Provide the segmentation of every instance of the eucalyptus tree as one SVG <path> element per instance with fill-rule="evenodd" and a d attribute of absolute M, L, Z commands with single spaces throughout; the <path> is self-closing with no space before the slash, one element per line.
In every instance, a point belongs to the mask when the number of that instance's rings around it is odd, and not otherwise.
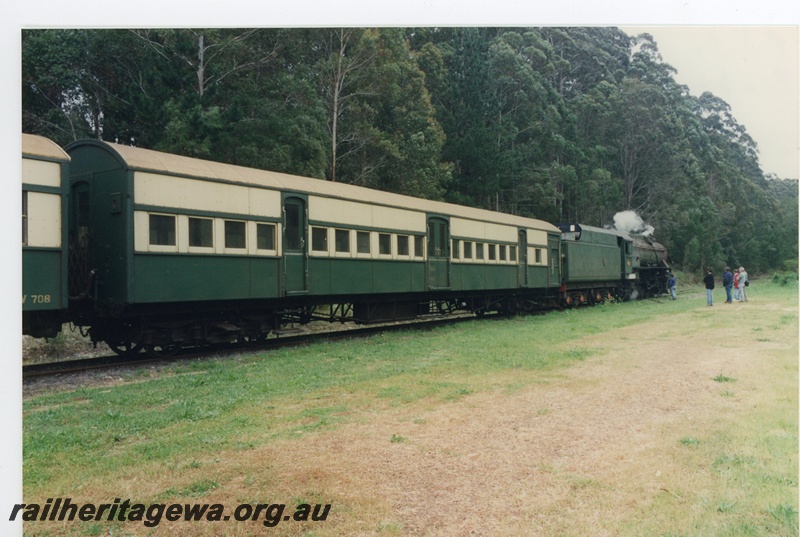
<path fill-rule="evenodd" d="M 224 126 L 215 136 L 215 158 L 249 166 L 320 178 L 324 178 L 327 162 L 327 153 L 325 125 L 326 115 L 324 103 L 318 92 L 317 73 L 314 66 L 318 58 L 318 34 L 316 29 L 261 29 L 249 38 L 247 44 L 251 57 L 269 58 L 254 66 L 232 73 L 223 86 L 218 89 L 211 104 L 221 109 Z"/>
<path fill-rule="evenodd" d="M 437 114 L 447 137 L 444 149 L 444 158 L 454 163 L 453 180 L 447 193 L 448 199 L 462 203 L 556 220 L 559 216 L 563 184 L 574 180 L 574 170 L 570 161 L 573 122 L 563 101 L 546 78 L 552 70 L 549 46 L 534 29 L 457 28 L 417 33 L 414 41 L 420 52 L 421 62 L 433 75 L 426 79 Z"/>
<path fill-rule="evenodd" d="M 426 45 L 419 51 L 420 60 L 432 75 L 426 79 L 438 122 L 443 129 L 446 138 L 442 151 L 442 160 L 453 164 L 452 180 L 447 187 L 446 198 L 451 201 L 473 206 L 494 207 L 498 190 L 495 164 L 498 160 L 496 138 L 492 130 L 491 118 L 496 117 L 494 96 L 489 92 L 490 74 L 487 63 L 488 43 L 497 34 L 496 30 L 484 28 L 445 28 L 428 32 L 417 32 L 415 42 L 419 47 L 424 35 Z"/>
<path fill-rule="evenodd" d="M 377 31 L 377 56 L 375 62 L 376 76 L 373 82 L 374 92 L 362 99 L 362 110 L 374 114 L 372 142 L 360 151 L 362 162 L 369 160 L 380 165 L 376 173 L 372 174 L 369 184 L 380 189 L 417 195 L 428 198 L 440 199 L 450 179 L 452 166 L 441 159 L 445 136 L 436 119 L 435 114 L 425 82 L 425 77 L 418 64 L 401 29 L 388 29 Z"/>
<path fill-rule="evenodd" d="M 316 67 L 318 83 L 327 114 L 328 162 L 325 175 L 327 179 L 439 199 L 449 178 L 449 165 L 440 162 L 444 135 L 436 120 L 424 78 L 402 29 L 328 29 L 320 31 L 322 56 Z"/>
<path fill-rule="evenodd" d="M 319 83 L 327 113 L 327 128 L 329 140 L 329 153 L 326 175 L 327 180 L 337 181 L 339 164 L 363 147 L 367 142 L 366 138 L 359 136 L 354 128 L 342 127 L 342 119 L 349 119 L 350 111 L 357 106 L 357 98 L 371 93 L 370 85 L 374 74 L 371 63 L 376 54 L 374 38 L 375 31 L 356 28 L 340 28 L 321 31 L 323 56 L 317 66 Z M 350 182 L 361 182 L 361 177 L 350 178 Z M 362 170 L 368 174 L 369 170 Z"/>
<path fill-rule="evenodd" d="M 131 104 L 125 91 L 129 81 L 115 75 L 122 58 L 135 58 L 138 54 L 135 45 L 125 38 L 125 32 L 109 30 L 103 31 L 75 29 L 62 30 L 47 29 L 43 30 L 23 30 L 22 35 L 22 93 L 23 131 L 45 135 L 62 144 L 84 137 L 119 137 L 115 131 L 118 124 L 131 121 L 131 115 L 120 112 Z M 125 115 L 126 119 L 117 121 L 116 114 Z"/>

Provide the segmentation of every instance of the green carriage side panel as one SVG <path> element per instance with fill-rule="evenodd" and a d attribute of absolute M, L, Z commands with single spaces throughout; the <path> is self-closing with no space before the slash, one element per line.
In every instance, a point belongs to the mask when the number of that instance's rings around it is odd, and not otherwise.
<path fill-rule="evenodd" d="M 412 283 L 412 292 L 421 292 L 426 290 L 426 266 L 424 262 L 418 262 L 410 262 L 411 279 Z"/>
<path fill-rule="evenodd" d="M 485 287 L 486 275 L 486 267 L 482 264 L 459 264 L 455 263 L 452 265 L 453 285 L 455 289 L 468 291 L 473 290 L 480 290 Z"/>
<path fill-rule="evenodd" d="M 465 267 L 463 264 L 455 263 L 450 262 L 450 288 L 453 290 L 464 290 L 464 277 Z"/>
<path fill-rule="evenodd" d="M 403 293 L 415 290 L 419 287 L 419 267 L 421 264 L 417 262 L 389 260 L 375 260 L 374 265 L 373 293 Z"/>
<path fill-rule="evenodd" d="M 330 294 L 331 290 L 331 259 L 323 257 L 308 257 L 308 291 L 310 295 Z M 371 285 L 371 276 L 370 278 L 370 287 Z"/>
<path fill-rule="evenodd" d="M 252 298 L 272 298 L 280 296 L 281 292 L 280 281 L 280 270 L 281 272 L 280 258 L 274 257 L 249 257 L 250 269 L 250 294 Z"/>
<path fill-rule="evenodd" d="M 425 265 L 421 262 L 390 260 L 312 257 L 309 261 L 310 296 L 329 295 L 366 295 L 378 293 L 397 293 L 420 292 L 425 290 Z"/>
<path fill-rule="evenodd" d="M 519 285 L 517 270 L 517 265 L 495 265 L 479 263 L 472 264 L 468 263 L 453 263 L 452 268 L 452 281 L 454 290 L 469 291 L 502 290 L 516 289 Z"/>
<path fill-rule="evenodd" d="M 528 288 L 537 289 L 542 289 L 554 286 L 549 282 L 548 275 L 548 266 L 529 266 L 528 271 Z"/>
<path fill-rule="evenodd" d="M 488 265 L 486 268 L 486 289 L 512 289 L 518 287 L 517 276 L 517 269 L 516 265 Z"/>
<path fill-rule="evenodd" d="M 65 286 L 61 267 L 66 265 L 62 251 L 58 249 L 42 249 L 24 248 L 22 255 L 23 270 L 22 281 L 22 301 L 23 311 L 40 311 L 62 309 L 66 307 L 66 297 Z"/>
<path fill-rule="evenodd" d="M 150 254 L 135 254 L 133 272 L 136 276 L 133 283 L 134 295 L 138 303 L 227 300 L 231 299 L 274 298 L 280 296 L 279 276 L 280 262 L 278 258 L 257 258 L 242 256 L 227 256 L 176 254 Z"/>
<path fill-rule="evenodd" d="M 311 294 L 318 295 L 328 295 L 369 294 L 374 291 L 374 266 L 376 262 L 370 259 L 335 259 L 326 258 L 310 258 L 309 263 L 309 268 Z"/>

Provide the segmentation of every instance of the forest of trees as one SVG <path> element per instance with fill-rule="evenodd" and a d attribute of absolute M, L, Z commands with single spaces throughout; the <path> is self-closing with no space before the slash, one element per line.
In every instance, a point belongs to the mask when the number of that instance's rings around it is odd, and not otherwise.
<path fill-rule="evenodd" d="M 757 146 L 723 100 L 707 92 L 697 98 L 673 79 L 674 69 L 663 61 L 650 34 L 631 37 L 615 27 L 547 28 L 442 28 L 54 30 L 27 30 L 22 33 L 23 132 L 45 135 L 61 144 L 89 137 L 246 166 L 297 174 L 534 217 L 551 222 L 575 222 L 597 226 L 612 225 L 615 212 L 632 209 L 653 227 L 675 265 L 696 273 L 704 266 L 745 265 L 750 273 L 798 269 L 798 181 L 765 176 L 759 164 Z"/>

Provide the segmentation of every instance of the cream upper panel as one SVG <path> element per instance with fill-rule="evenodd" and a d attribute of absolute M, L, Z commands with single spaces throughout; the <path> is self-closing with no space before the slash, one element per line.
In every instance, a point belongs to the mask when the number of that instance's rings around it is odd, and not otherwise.
<path fill-rule="evenodd" d="M 249 188 L 249 214 L 252 215 L 274 217 L 278 218 L 281 217 L 281 193 L 276 191 L 257 188 Z"/>
<path fill-rule="evenodd" d="M 350 185 L 242 167 L 163 153 L 145 149 L 106 143 L 105 145 L 112 149 L 133 169 L 161 172 L 168 174 L 195 175 L 201 177 L 220 179 L 263 186 L 275 190 L 284 190 L 331 198 L 347 199 L 367 204 L 380 204 L 425 213 L 446 215 L 468 219 L 492 221 L 516 227 L 528 227 L 557 232 L 558 228 L 543 221 L 468 207 L 421 199 Z"/>
<path fill-rule="evenodd" d="M 528 244 L 535 245 L 540 245 L 546 247 L 548 243 L 547 235 L 548 234 L 544 231 L 529 229 L 527 231 L 527 240 Z"/>
<path fill-rule="evenodd" d="M 451 236 L 479 240 L 490 241 L 517 242 L 518 238 L 518 229 L 514 227 L 498 224 L 455 218 L 451 218 Z"/>
<path fill-rule="evenodd" d="M 372 208 L 373 214 L 373 225 L 379 228 L 408 231 L 413 232 L 426 232 L 426 216 L 424 213 L 378 206 Z"/>
<path fill-rule="evenodd" d="M 61 185 L 61 168 L 58 163 L 31 159 L 27 158 L 22 158 L 22 182 L 26 184 L 32 184 L 59 188 Z"/>
<path fill-rule="evenodd" d="M 309 215 L 312 220 L 320 222 L 326 222 L 346 225 L 372 227 L 372 206 L 362 203 L 311 196 L 308 199 Z"/>
<path fill-rule="evenodd" d="M 37 247 L 60 247 L 62 231 L 61 224 L 61 196 L 52 194 L 28 192 L 28 246 Z"/>
<path fill-rule="evenodd" d="M 309 218 L 314 221 L 352 226 L 368 227 L 422 233 L 426 230 L 426 217 L 424 213 L 381 206 L 376 206 L 357 202 L 313 196 L 309 196 L 308 200 L 309 208 Z"/>
<path fill-rule="evenodd" d="M 276 217 L 280 217 L 280 193 L 275 191 L 221 183 L 140 172 L 136 172 L 134 181 L 135 201 L 138 204 L 189 210 Z"/>

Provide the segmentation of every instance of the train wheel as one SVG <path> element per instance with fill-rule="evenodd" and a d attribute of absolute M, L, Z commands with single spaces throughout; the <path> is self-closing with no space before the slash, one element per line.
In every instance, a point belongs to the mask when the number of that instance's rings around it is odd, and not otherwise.
<path fill-rule="evenodd" d="M 154 345 L 152 344 L 144 345 L 145 352 L 152 357 L 157 358 L 165 358 L 173 356 L 180 350 L 180 344 L 176 343 L 166 345 Z"/>
<path fill-rule="evenodd" d="M 125 341 L 123 342 L 107 342 L 107 344 L 112 351 L 121 356 L 132 356 L 140 352 L 143 347 L 142 343 L 134 343 L 130 341 Z"/>

